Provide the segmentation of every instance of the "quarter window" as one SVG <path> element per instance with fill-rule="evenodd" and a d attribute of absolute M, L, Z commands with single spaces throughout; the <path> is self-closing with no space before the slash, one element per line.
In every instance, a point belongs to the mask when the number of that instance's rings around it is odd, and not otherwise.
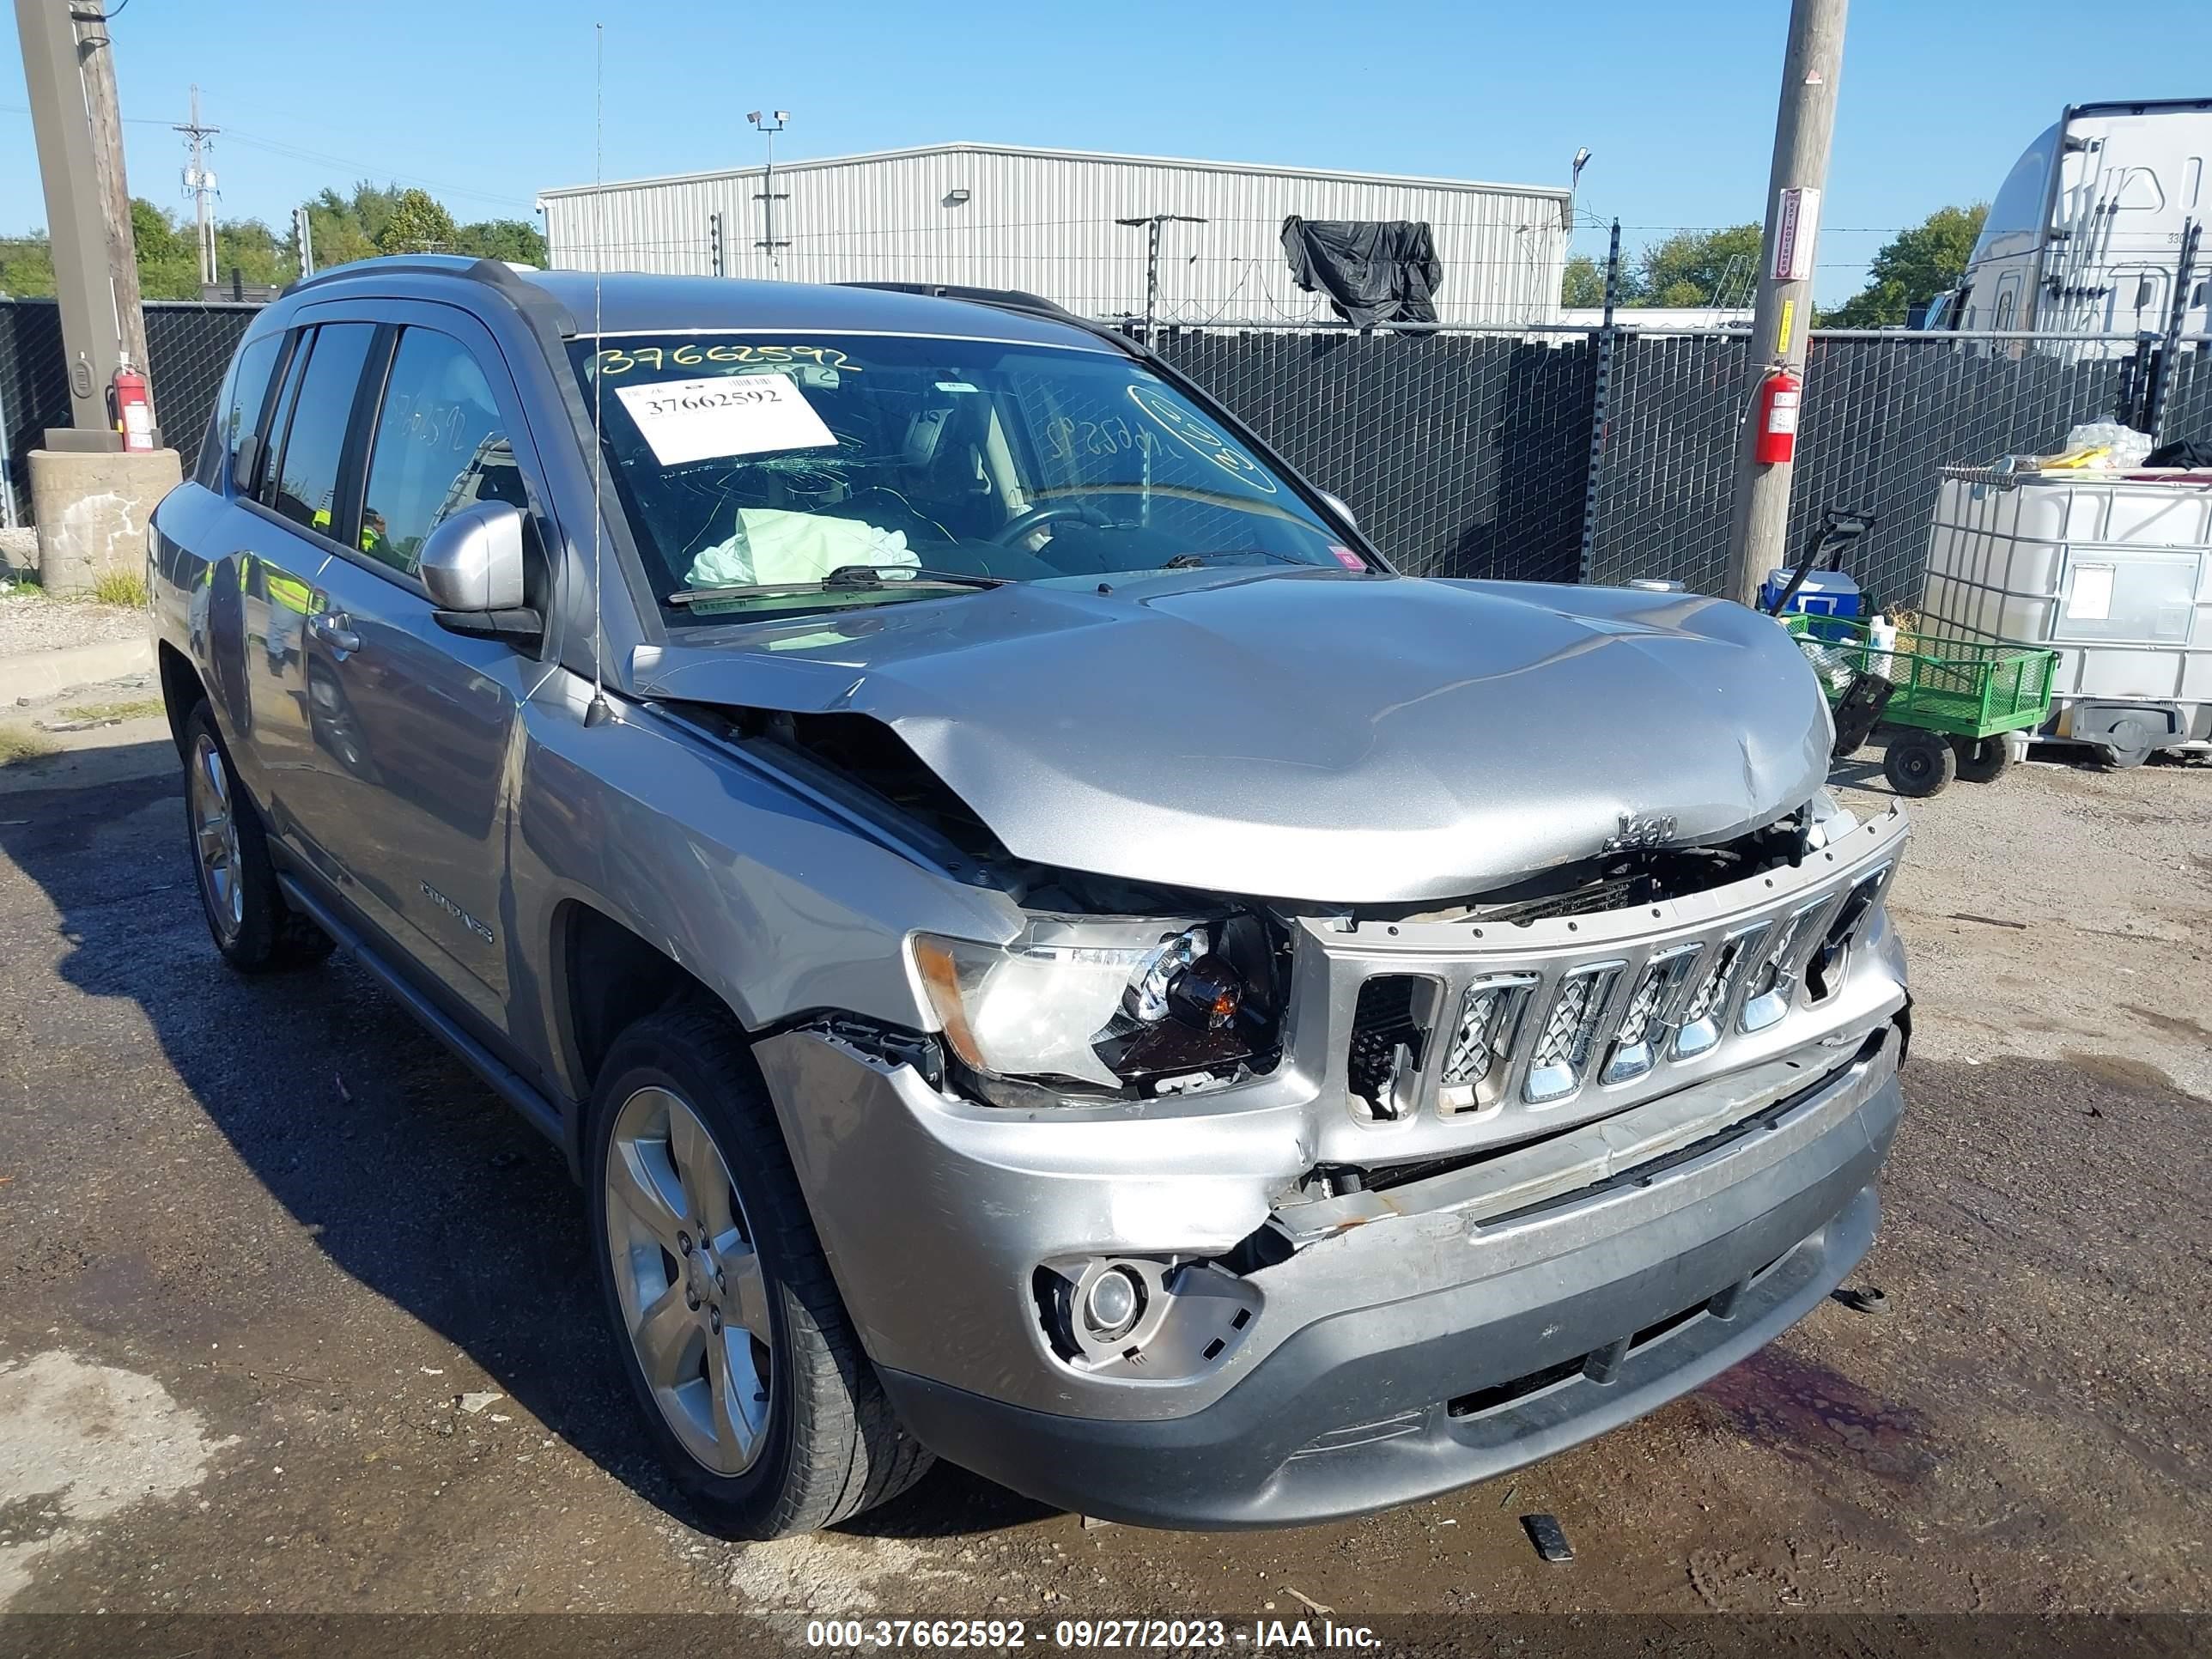
<path fill-rule="evenodd" d="M 402 333 L 389 376 L 368 471 L 360 540 L 362 550 L 405 574 L 416 571 L 423 540 L 437 524 L 457 509 L 483 500 L 527 504 L 518 469 L 489 380 L 476 358 L 458 341 L 433 331 L 410 327 Z"/>
<path fill-rule="evenodd" d="M 316 331 L 293 408 L 270 504 L 283 516 L 327 536 L 343 533 L 334 522 L 340 465 L 355 396 L 375 331 L 371 324 L 326 324 Z"/>
<path fill-rule="evenodd" d="M 283 336 L 270 335 L 246 344 L 234 357 L 224 386 L 213 432 L 198 475 L 201 482 L 213 487 L 220 484 L 225 476 L 234 474 L 240 441 L 258 431 L 268 398 L 270 382 Z"/>

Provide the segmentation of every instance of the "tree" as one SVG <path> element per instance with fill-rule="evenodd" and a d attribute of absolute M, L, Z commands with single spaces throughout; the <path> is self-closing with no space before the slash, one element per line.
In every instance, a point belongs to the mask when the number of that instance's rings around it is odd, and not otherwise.
<path fill-rule="evenodd" d="M 1859 294 L 1819 319 L 1826 325 L 1863 328 L 1899 326 L 1906 321 L 1910 307 L 1959 284 L 1986 218 L 1987 204 L 1940 208 L 1917 226 L 1902 231 L 1879 251 L 1870 263 L 1868 284 Z"/>
<path fill-rule="evenodd" d="M 0 297 L 36 297 L 54 295 L 57 281 L 52 261 L 50 246 L 43 231 L 18 238 L 0 238 Z"/>
<path fill-rule="evenodd" d="M 523 220 L 502 219 L 469 223 L 459 228 L 453 250 L 475 256 L 541 267 L 547 263 L 548 253 L 544 237 L 533 224 Z"/>
<path fill-rule="evenodd" d="M 389 217 L 374 236 L 377 247 L 385 254 L 453 251 L 459 230 L 450 213 L 425 191 L 410 186 L 394 198 Z"/>
<path fill-rule="evenodd" d="M 1568 259 L 1564 271 L 1561 295 L 1561 306 L 1571 307 L 1595 307 L 1602 305 L 1605 293 L 1604 272 L 1598 263 L 1590 257 L 1578 255 Z"/>
<path fill-rule="evenodd" d="M 376 243 L 363 225 L 359 208 L 359 198 L 371 188 L 365 182 L 356 186 L 355 198 L 349 199 L 326 187 L 306 205 L 313 256 L 319 268 L 331 266 L 374 256 L 378 251 Z"/>
<path fill-rule="evenodd" d="M 1669 307 L 1703 307 L 1728 302 L 1748 304 L 1754 295 L 1761 254 L 1762 232 L 1759 224 L 1751 223 L 1708 231 L 1681 230 L 1644 251 L 1631 304 Z"/>
<path fill-rule="evenodd" d="M 142 296 L 145 299 L 198 299 L 200 287 L 196 240 L 187 240 L 165 210 L 143 198 L 131 198 L 131 216 Z"/>

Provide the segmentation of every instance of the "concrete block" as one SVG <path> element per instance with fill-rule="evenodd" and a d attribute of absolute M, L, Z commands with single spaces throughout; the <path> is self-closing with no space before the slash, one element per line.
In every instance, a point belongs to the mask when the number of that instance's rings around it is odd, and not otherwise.
<path fill-rule="evenodd" d="M 173 450 L 86 453 L 33 449 L 28 456 L 33 508 L 38 531 L 40 580 L 50 594 L 66 595 L 89 592 L 101 575 L 115 571 L 143 574 L 147 556 L 147 528 L 155 505 L 181 478 L 179 455 Z"/>

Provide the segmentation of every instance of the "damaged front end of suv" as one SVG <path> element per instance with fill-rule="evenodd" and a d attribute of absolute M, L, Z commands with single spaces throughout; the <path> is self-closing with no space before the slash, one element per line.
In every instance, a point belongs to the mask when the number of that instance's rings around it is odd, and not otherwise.
<path fill-rule="evenodd" d="M 1054 717 L 1034 633 L 1063 630 L 1051 661 L 1080 680 L 1094 623 L 1043 592 L 976 595 L 957 636 L 808 636 L 837 689 L 815 702 L 787 655 L 754 679 L 720 657 L 672 650 L 651 665 L 659 704 L 993 908 L 994 937 L 906 933 L 910 1021 L 829 1012 L 791 1020 L 757 1046 L 847 1304 L 901 1416 L 934 1449 L 1032 1494 L 1109 1518 L 1237 1527 L 1321 1519 L 1440 1492 L 1542 1456 L 1690 1389 L 1801 1318 L 1868 1249 L 1908 1025 L 1902 952 L 1882 906 L 1907 834 L 1896 811 L 1859 823 L 1822 790 L 1822 707 L 1772 624 L 1713 603 L 1387 580 L 1392 610 L 1420 588 L 1426 627 L 1399 631 L 1402 673 L 1443 689 L 1407 702 L 1282 690 L 1292 718 L 1262 730 L 1267 685 L 1214 685 L 1209 742 L 1166 718 L 1179 692 L 1131 691 L 1131 725 L 1091 747 Z M 1210 574 L 1128 598 L 1121 622 L 1229 640 L 1249 674 L 1266 627 L 1243 614 L 1265 597 L 1285 674 L 1329 635 L 1283 639 L 1297 578 L 1259 583 Z M 1626 741 L 1609 769 L 1565 751 L 1610 704 Z M 1381 583 L 1323 586 L 1335 626 L 1373 605 Z M 1651 684 L 1729 683 L 1655 699 Z"/>

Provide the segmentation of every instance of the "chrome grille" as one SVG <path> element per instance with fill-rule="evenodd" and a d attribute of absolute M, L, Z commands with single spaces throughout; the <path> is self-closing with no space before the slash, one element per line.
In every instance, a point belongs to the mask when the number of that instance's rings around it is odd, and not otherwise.
<path fill-rule="evenodd" d="M 1512 1050 L 1528 994 L 1539 981 L 1534 974 L 1488 975 L 1468 985 L 1440 1076 L 1440 1103 L 1445 1111 L 1465 1111 L 1493 1103 L 1503 1081 L 1504 1062 Z"/>
<path fill-rule="evenodd" d="M 1832 993 L 1838 975 L 1852 940 L 1880 896 L 1896 866 L 1887 862 L 1856 880 L 1844 894 L 1817 948 L 1810 953 L 1802 972 L 1813 1001 L 1822 1002 Z"/>
<path fill-rule="evenodd" d="M 1689 944 L 1661 952 L 1647 966 L 1619 1024 L 1601 1082 L 1620 1083 L 1647 1073 L 1656 1064 L 1658 1044 L 1663 1038 L 1672 1008 L 1704 950 L 1701 945 Z"/>
<path fill-rule="evenodd" d="M 1529 1071 L 1522 1093 L 1531 1104 L 1552 1103 L 1570 1097 L 1579 1089 L 1599 1024 L 1608 1010 L 1613 989 L 1626 964 L 1616 961 L 1578 969 L 1563 977 L 1532 1054 Z"/>
<path fill-rule="evenodd" d="M 1787 1012 L 1794 999 L 1803 963 L 1818 936 L 1818 925 L 1836 902 L 1825 896 L 1794 910 L 1782 923 L 1771 945 L 1763 954 L 1752 975 L 1739 1021 L 1740 1028 L 1747 1033 L 1759 1031 L 1779 1021 Z"/>
<path fill-rule="evenodd" d="M 1674 1036 L 1670 1057 L 1686 1060 L 1710 1049 L 1719 1039 L 1737 986 L 1744 977 L 1744 969 L 1772 924 L 1762 921 L 1729 934 L 1722 940 L 1711 968 L 1692 994 Z"/>
<path fill-rule="evenodd" d="M 1357 986 L 1338 981 L 1330 1002 L 1349 1114 L 1376 1132 L 1431 1144 L 1409 1125 L 1422 1120 L 1487 1120 L 1534 1114 L 1583 1115 L 1634 1100 L 1724 1069 L 1739 1042 L 1747 1061 L 1788 1049 L 1801 1012 L 1808 1043 L 1835 1020 L 1819 1012 L 1836 997 L 1858 1006 L 1850 958 L 1879 912 L 1905 831 L 1895 813 L 1852 832 L 1880 845 L 1857 858 L 1844 841 L 1813 850 L 1800 864 L 1757 872 L 1734 885 L 1670 902 L 1502 925 L 1487 915 L 1456 924 L 1420 919 L 1310 925 L 1322 958 Z"/>

